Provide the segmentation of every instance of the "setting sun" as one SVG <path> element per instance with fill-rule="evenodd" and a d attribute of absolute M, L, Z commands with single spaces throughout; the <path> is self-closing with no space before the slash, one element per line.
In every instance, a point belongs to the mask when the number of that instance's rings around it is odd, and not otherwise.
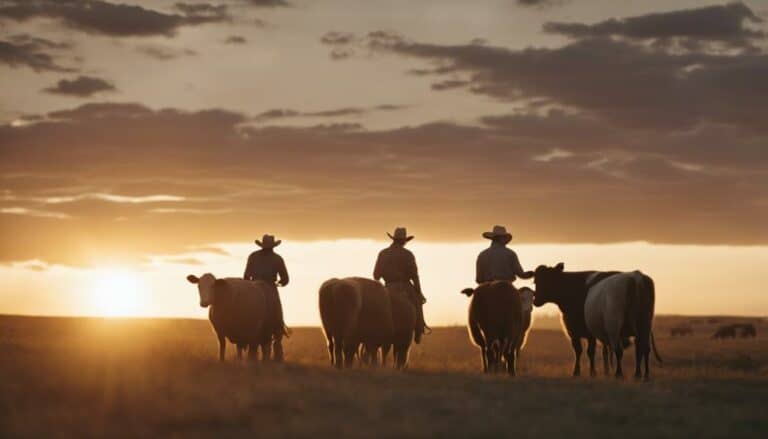
<path fill-rule="evenodd" d="M 137 316 L 145 312 L 145 301 L 146 287 L 138 275 L 132 271 L 118 268 L 103 268 L 95 271 L 92 276 L 90 288 L 95 313 L 101 315 L 109 317 Z"/>

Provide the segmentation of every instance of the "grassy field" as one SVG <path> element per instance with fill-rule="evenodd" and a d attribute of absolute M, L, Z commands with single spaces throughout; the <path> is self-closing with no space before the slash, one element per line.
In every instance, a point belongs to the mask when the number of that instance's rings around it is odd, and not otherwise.
<path fill-rule="evenodd" d="M 286 347 L 286 365 L 237 363 L 231 348 L 227 364 L 216 362 L 217 345 L 207 322 L 191 320 L 117 320 L 9 317 L 0 317 L 0 437 L 76 437 L 199 436 L 378 437 L 489 437 L 493 436 L 558 437 L 568 434 L 593 437 L 768 437 L 768 325 L 759 320 L 757 339 L 718 341 L 709 338 L 717 325 L 741 319 L 662 317 L 656 319 L 657 344 L 666 364 L 654 367 L 652 382 L 618 381 L 612 378 L 570 378 L 571 358 L 570 345 L 559 330 L 533 330 L 521 360 L 518 378 L 480 375 L 478 351 L 469 344 L 465 328 L 438 328 L 412 351 L 410 370 L 399 373 L 388 368 L 337 371 L 330 368 L 321 331 L 316 328 L 296 328 Z M 692 324 L 694 336 L 671 339 L 668 328 L 681 322 Z M 631 353 L 624 362 L 631 372 L 634 360 Z"/>

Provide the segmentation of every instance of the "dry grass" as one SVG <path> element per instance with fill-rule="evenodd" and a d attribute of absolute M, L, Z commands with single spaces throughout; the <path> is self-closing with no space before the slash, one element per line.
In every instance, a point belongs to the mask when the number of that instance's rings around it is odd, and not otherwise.
<path fill-rule="evenodd" d="M 571 356 L 569 344 L 558 330 L 533 330 L 522 359 L 518 378 L 484 376 L 478 373 L 479 357 L 463 328 L 439 328 L 413 351 L 410 370 L 402 374 L 389 369 L 337 371 L 329 367 L 322 334 L 317 328 L 297 328 L 286 346 L 287 365 L 267 365 L 216 361 L 216 342 L 206 322 L 189 320 L 119 320 L 0 317 L 0 436 L 126 437 L 147 436 L 356 436 L 500 436 L 520 432 L 525 436 L 559 436 L 571 432 L 594 437 L 733 437 L 765 437 L 768 432 L 768 419 L 762 407 L 768 396 L 768 325 L 760 321 L 757 340 L 714 341 L 709 338 L 717 323 L 695 318 L 693 337 L 671 339 L 667 328 L 691 318 L 657 318 L 657 342 L 667 364 L 654 369 L 654 378 L 649 384 L 603 378 L 570 379 Z M 624 364 L 631 370 L 634 362 L 630 354 Z"/>

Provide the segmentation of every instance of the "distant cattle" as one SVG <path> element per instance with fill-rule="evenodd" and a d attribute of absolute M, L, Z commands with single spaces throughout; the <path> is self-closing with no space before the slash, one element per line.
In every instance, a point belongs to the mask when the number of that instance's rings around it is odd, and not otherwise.
<path fill-rule="evenodd" d="M 481 350 L 483 369 L 486 373 L 499 371 L 505 362 L 507 372 L 511 375 L 516 375 L 516 358 L 525 340 L 525 324 L 530 325 L 530 312 L 524 319 L 522 296 L 509 281 L 496 281 L 482 284 L 475 288 L 466 288 L 461 292 L 471 298 L 469 309 L 468 322 L 469 333 L 472 340 Z"/>
<path fill-rule="evenodd" d="M 723 325 L 713 334 L 713 338 L 717 339 L 734 338 L 738 337 L 745 338 L 756 337 L 757 331 L 753 323 L 736 323 L 735 324 Z"/>
<path fill-rule="evenodd" d="M 623 376 L 622 363 L 623 351 L 627 344 L 629 337 L 635 337 L 636 362 L 635 377 L 642 377 L 642 364 L 646 365 L 644 377 L 649 377 L 649 356 L 652 347 L 657 360 L 661 361 L 655 346 L 651 329 L 654 312 L 655 291 L 652 279 L 637 271 L 625 273 L 615 272 L 564 272 L 564 264 L 560 263 L 556 267 L 539 266 L 535 272 L 536 293 L 534 303 L 539 306 L 551 301 L 559 306 L 576 355 L 576 363 L 574 367 L 574 375 L 578 375 L 581 350 L 580 338 L 587 338 L 590 361 L 590 372 L 594 375 L 595 338 L 599 339 L 606 349 L 613 352 L 617 361 L 616 377 Z"/>
<path fill-rule="evenodd" d="M 728 325 L 724 325 L 718 328 L 716 332 L 711 336 L 716 339 L 735 338 L 736 336 L 736 326 L 732 324 Z"/>
<path fill-rule="evenodd" d="M 741 337 L 745 338 L 752 337 L 752 338 L 756 337 L 757 333 L 756 328 L 754 324 L 749 323 L 747 324 L 743 324 L 741 328 L 742 329 L 741 336 Z"/>
<path fill-rule="evenodd" d="M 674 337 L 677 336 L 685 336 L 692 335 L 693 333 L 693 328 L 690 326 L 684 325 L 681 325 L 670 328 L 670 336 Z"/>
<path fill-rule="evenodd" d="M 371 279 L 351 277 L 342 279 L 331 279 L 323 283 L 319 290 L 319 305 L 321 320 L 327 343 L 331 364 L 338 368 L 352 366 L 356 355 L 360 352 L 369 359 L 372 364 L 376 364 L 379 348 L 384 359 L 391 346 L 394 330 L 390 294 L 382 284 Z"/>
<path fill-rule="evenodd" d="M 225 361 L 226 339 L 237 346 L 238 357 L 240 357 L 243 349 L 248 349 L 249 358 L 254 359 L 258 356 L 258 348 L 261 347 L 263 360 L 271 359 L 272 343 L 280 344 L 280 337 L 275 337 L 273 329 L 269 323 L 269 315 L 276 312 L 270 308 L 271 301 L 267 300 L 268 289 L 275 287 L 265 282 L 244 280 L 239 278 L 228 278 L 218 279 L 209 272 L 199 277 L 192 275 L 186 276 L 189 282 L 197 285 L 199 294 L 200 306 L 209 308 L 209 319 L 217 336 L 219 344 L 219 360 Z"/>

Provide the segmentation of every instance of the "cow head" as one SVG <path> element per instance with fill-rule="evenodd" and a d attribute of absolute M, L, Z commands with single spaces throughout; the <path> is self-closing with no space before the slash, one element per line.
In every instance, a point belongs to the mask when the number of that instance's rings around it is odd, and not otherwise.
<path fill-rule="evenodd" d="M 519 292 L 522 306 L 522 310 L 524 314 L 528 314 L 532 313 L 535 294 L 534 290 L 527 287 L 523 287 L 518 290 Z"/>
<path fill-rule="evenodd" d="M 550 267 L 543 265 L 537 267 L 534 274 L 535 278 L 534 282 L 536 287 L 533 304 L 538 307 L 542 306 L 547 303 L 556 301 L 559 289 L 558 285 L 564 270 L 564 263 L 560 262 L 554 267 Z"/>
<path fill-rule="evenodd" d="M 213 303 L 214 293 L 214 286 L 216 282 L 215 276 L 207 272 L 200 277 L 193 275 L 188 275 L 187 279 L 190 283 L 197 284 L 200 300 L 200 306 L 205 308 L 209 306 Z"/>

